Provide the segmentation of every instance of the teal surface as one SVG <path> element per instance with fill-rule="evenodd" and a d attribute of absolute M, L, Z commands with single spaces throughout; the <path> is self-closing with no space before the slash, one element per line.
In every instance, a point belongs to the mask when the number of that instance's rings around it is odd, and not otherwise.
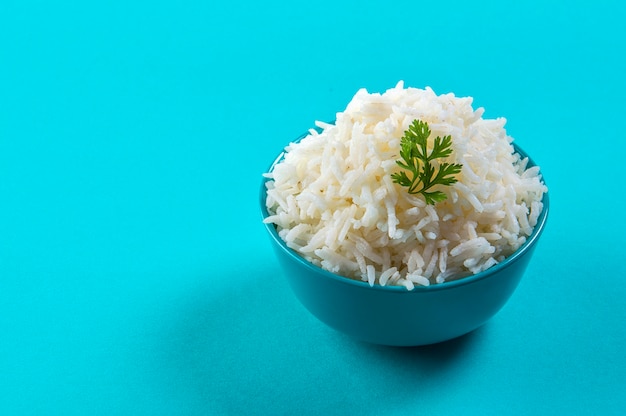
<path fill-rule="evenodd" d="M 255 2 L 59 2 L 3 0 L 0 4 L 0 415 L 343 415 L 567 414 L 618 415 L 626 412 L 626 269 L 623 252 L 626 223 L 620 213 L 626 201 L 622 172 L 626 141 L 623 126 L 626 90 L 626 12 L 621 1 L 559 2 L 327 2 L 293 4 L 281 1 Z M 480 330 L 445 344 L 409 349 L 371 346 L 346 337 L 320 323 L 301 306 L 289 288 L 259 218 L 258 191 L 261 175 L 283 146 L 319 120 L 333 119 L 360 87 L 382 92 L 400 80 L 411 86 L 472 96 L 488 117 L 506 117 L 508 131 L 542 168 L 550 185 L 551 218 L 522 281 L 507 305 Z"/>

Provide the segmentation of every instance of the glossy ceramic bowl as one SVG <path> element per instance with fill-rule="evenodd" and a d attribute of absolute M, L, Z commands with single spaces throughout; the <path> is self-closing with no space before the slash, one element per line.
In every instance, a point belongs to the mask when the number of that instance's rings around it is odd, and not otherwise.
<path fill-rule="evenodd" d="M 309 262 L 285 244 L 278 234 L 273 223 L 265 225 L 280 264 L 293 291 L 302 304 L 315 316 L 330 327 L 363 341 L 377 344 L 397 346 L 417 346 L 442 342 L 469 333 L 482 325 L 498 312 L 513 294 L 525 271 L 545 227 L 549 209 L 549 198 L 547 192 L 543 198 L 544 207 L 533 232 L 519 249 L 502 262 L 481 273 L 457 280 L 425 287 L 417 286 L 411 291 L 401 286 L 371 286 L 366 282 L 358 281 L 331 273 Z M 264 179 L 260 193 L 260 202 L 263 219 L 269 215 L 266 206 L 266 188 Z M 520 148 L 514 145 L 516 151 L 523 157 L 528 157 Z M 281 154 L 271 166 L 269 171 L 281 160 L 284 154 Z M 528 167 L 535 166 L 530 157 Z"/>

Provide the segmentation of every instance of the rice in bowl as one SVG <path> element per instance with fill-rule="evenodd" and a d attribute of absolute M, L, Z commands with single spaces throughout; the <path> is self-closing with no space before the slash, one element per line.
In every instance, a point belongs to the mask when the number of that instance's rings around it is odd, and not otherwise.
<path fill-rule="evenodd" d="M 266 176 L 268 217 L 264 221 L 275 225 L 279 235 L 289 247 L 314 264 L 336 274 L 378 285 L 401 285 L 409 289 L 458 279 L 490 268 L 517 250 L 531 233 L 543 208 L 542 199 L 547 190 L 537 167 L 527 167 L 529 161 L 516 153 L 504 127 L 506 119 L 482 119 L 484 109 L 473 110 L 471 97 L 458 98 L 452 94 L 436 95 L 432 89 L 407 88 L 401 83 L 381 94 L 359 90 L 343 112 L 338 113 L 334 124 L 318 122 L 305 138 L 286 147 L 283 157 Z M 420 196 L 410 194 L 390 178 L 397 171 L 401 136 L 415 118 L 427 122 L 432 132 L 430 137 L 451 135 L 453 152 L 446 161 L 464 165 L 455 184 L 437 189 L 447 194 L 447 200 L 428 206 Z"/>

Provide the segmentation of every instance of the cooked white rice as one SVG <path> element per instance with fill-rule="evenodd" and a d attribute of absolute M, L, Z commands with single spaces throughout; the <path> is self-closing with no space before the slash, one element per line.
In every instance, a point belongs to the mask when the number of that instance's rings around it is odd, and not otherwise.
<path fill-rule="evenodd" d="M 506 119 L 482 119 L 483 109 L 472 110 L 472 97 L 459 98 L 452 94 L 436 95 L 432 89 L 405 88 L 402 81 L 381 95 L 360 89 L 343 112 L 338 113 L 334 125 L 317 121 L 321 134 L 312 129 L 307 137 L 286 147 L 284 157 L 266 177 L 268 218 L 264 222 L 275 224 L 281 238 L 307 260 L 333 273 L 379 285 L 402 285 L 411 290 L 415 286 L 441 283 L 480 272 L 500 262 L 520 247 L 532 232 L 543 207 L 542 198 L 547 189 L 541 179 L 538 167 L 527 168 L 527 161 L 515 153 L 504 127 Z M 447 161 L 464 165 L 455 185 L 437 188 L 447 194 L 447 200 L 427 206 L 421 196 L 409 194 L 406 189 L 392 182 L 391 174 L 401 169 L 395 163 L 399 158 L 400 138 L 415 118 L 427 122 L 431 130 L 430 143 L 438 136 L 451 135 L 453 152 Z"/>

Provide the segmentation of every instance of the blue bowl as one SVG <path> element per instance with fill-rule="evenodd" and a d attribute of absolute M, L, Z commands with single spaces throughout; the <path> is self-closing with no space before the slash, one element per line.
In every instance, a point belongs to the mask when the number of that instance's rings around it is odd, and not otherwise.
<path fill-rule="evenodd" d="M 301 303 L 318 319 L 329 326 L 362 341 L 377 344 L 395 346 L 416 346 L 436 343 L 452 339 L 468 333 L 480 327 L 499 311 L 512 295 L 521 280 L 546 224 L 549 208 L 549 198 L 547 192 L 543 197 L 543 210 L 532 233 L 518 250 L 498 264 L 480 273 L 457 280 L 425 287 L 417 286 L 411 291 L 401 286 L 371 286 L 367 283 L 331 273 L 309 262 L 284 243 L 273 224 L 265 224 L 278 260 L 294 293 Z M 269 215 L 266 206 L 266 188 L 264 179 L 260 193 L 260 202 L 263 219 Z M 528 155 L 514 144 L 515 151 L 523 157 Z M 269 172 L 283 158 L 283 152 L 271 166 Z M 528 167 L 535 166 L 534 162 L 529 158 Z"/>

